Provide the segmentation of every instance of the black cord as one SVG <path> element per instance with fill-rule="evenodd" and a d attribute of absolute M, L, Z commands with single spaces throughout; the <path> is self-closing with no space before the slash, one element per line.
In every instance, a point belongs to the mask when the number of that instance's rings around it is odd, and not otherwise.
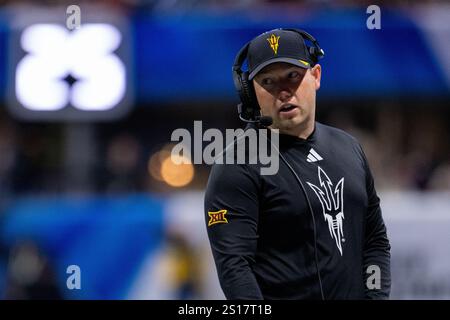
<path fill-rule="evenodd" d="M 309 198 L 305 188 L 300 178 L 295 171 L 276 146 L 274 146 L 277 150 L 279 155 L 283 161 L 291 171 L 295 177 L 299 184 L 303 192 L 306 199 L 307 203 L 312 219 L 313 224 L 314 242 L 314 250 L 315 262 L 320 290 L 322 300 L 325 300 L 322 283 L 319 265 L 318 259 L 317 240 L 317 235 L 315 219 L 314 212 Z M 268 139 L 272 145 L 273 145 L 271 139 Z"/>

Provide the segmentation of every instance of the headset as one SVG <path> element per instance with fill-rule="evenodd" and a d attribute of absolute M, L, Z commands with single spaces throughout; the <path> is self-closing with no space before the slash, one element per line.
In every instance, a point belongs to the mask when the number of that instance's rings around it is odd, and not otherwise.
<path fill-rule="evenodd" d="M 232 68 L 234 84 L 239 96 L 241 102 L 237 105 L 239 117 L 242 121 L 249 123 L 258 124 L 266 127 L 272 124 L 272 117 L 261 116 L 260 112 L 260 108 L 257 102 L 256 96 L 252 82 L 248 80 L 249 75 L 248 71 L 242 71 L 242 65 L 247 56 L 250 41 L 241 48 L 236 57 Z M 314 247 L 314 258 L 320 291 L 321 299 L 325 300 L 318 258 L 317 247 L 317 235 L 314 211 L 303 183 L 301 179 L 294 169 L 274 144 L 274 146 L 280 157 L 292 173 L 297 181 L 306 199 L 307 205 L 312 218 L 313 225 Z M 303 30 L 287 28 L 280 28 L 276 30 L 292 31 L 301 35 L 304 40 L 308 40 L 314 45 L 308 48 L 309 55 L 314 66 L 324 55 L 324 51 L 320 46 L 317 40 L 311 35 Z M 270 142 L 273 146 L 271 139 L 267 138 Z"/>
<path fill-rule="evenodd" d="M 270 117 L 262 117 L 260 113 L 260 108 L 258 104 L 252 81 L 248 80 L 249 75 L 248 71 L 243 71 L 242 66 L 246 58 L 251 41 L 250 41 L 241 48 L 236 56 L 232 69 L 234 84 L 240 98 L 240 102 L 237 107 L 239 117 L 242 121 L 250 123 L 258 123 L 267 126 L 271 124 L 271 119 L 267 119 Z M 305 31 L 299 29 L 289 28 L 280 28 L 275 30 L 292 31 L 297 33 L 305 40 L 309 40 L 314 46 L 307 47 L 309 55 L 313 63 L 313 67 L 324 55 L 324 51 L 320 46 L 317 40 L 311 35 Z"/>

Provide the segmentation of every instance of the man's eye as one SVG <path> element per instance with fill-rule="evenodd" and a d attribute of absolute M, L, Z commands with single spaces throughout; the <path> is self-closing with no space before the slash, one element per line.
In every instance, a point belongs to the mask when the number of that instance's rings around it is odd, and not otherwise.
<path fill-rule="evenodd" d="M 269 78 L 264 78 L 262 81 L 263 85 L 271 85 L 273 82 L 273 80 Z"/>
<path fill-rule="evenodd" d="M 296 71 L 292 71 L 294 72 L 290 72 L 288 76 L 289 78 L 293 79 L 298 77 L 299 75 L 300 74 Z"/>

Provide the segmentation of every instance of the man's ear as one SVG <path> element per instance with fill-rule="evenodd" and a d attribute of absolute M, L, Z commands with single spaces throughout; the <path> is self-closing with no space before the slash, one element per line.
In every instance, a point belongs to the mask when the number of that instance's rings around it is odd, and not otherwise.
<path fill-rule="evenodd" d="M 310 70 L 315 80 L 315 87 L 317 91 L 320 87 L 321 77 L 321 65 L 317 64 Z"/>

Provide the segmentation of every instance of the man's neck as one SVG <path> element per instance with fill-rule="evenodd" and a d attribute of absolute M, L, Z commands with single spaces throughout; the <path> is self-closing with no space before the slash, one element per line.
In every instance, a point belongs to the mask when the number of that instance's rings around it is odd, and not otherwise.
<path fill-rule="evenodd" d="M 302 130 L 300 132 L 297 136 L 298 137 L 305 140 L 313 133 L 315 126 L 315 122 L 313 121 Z"/>

